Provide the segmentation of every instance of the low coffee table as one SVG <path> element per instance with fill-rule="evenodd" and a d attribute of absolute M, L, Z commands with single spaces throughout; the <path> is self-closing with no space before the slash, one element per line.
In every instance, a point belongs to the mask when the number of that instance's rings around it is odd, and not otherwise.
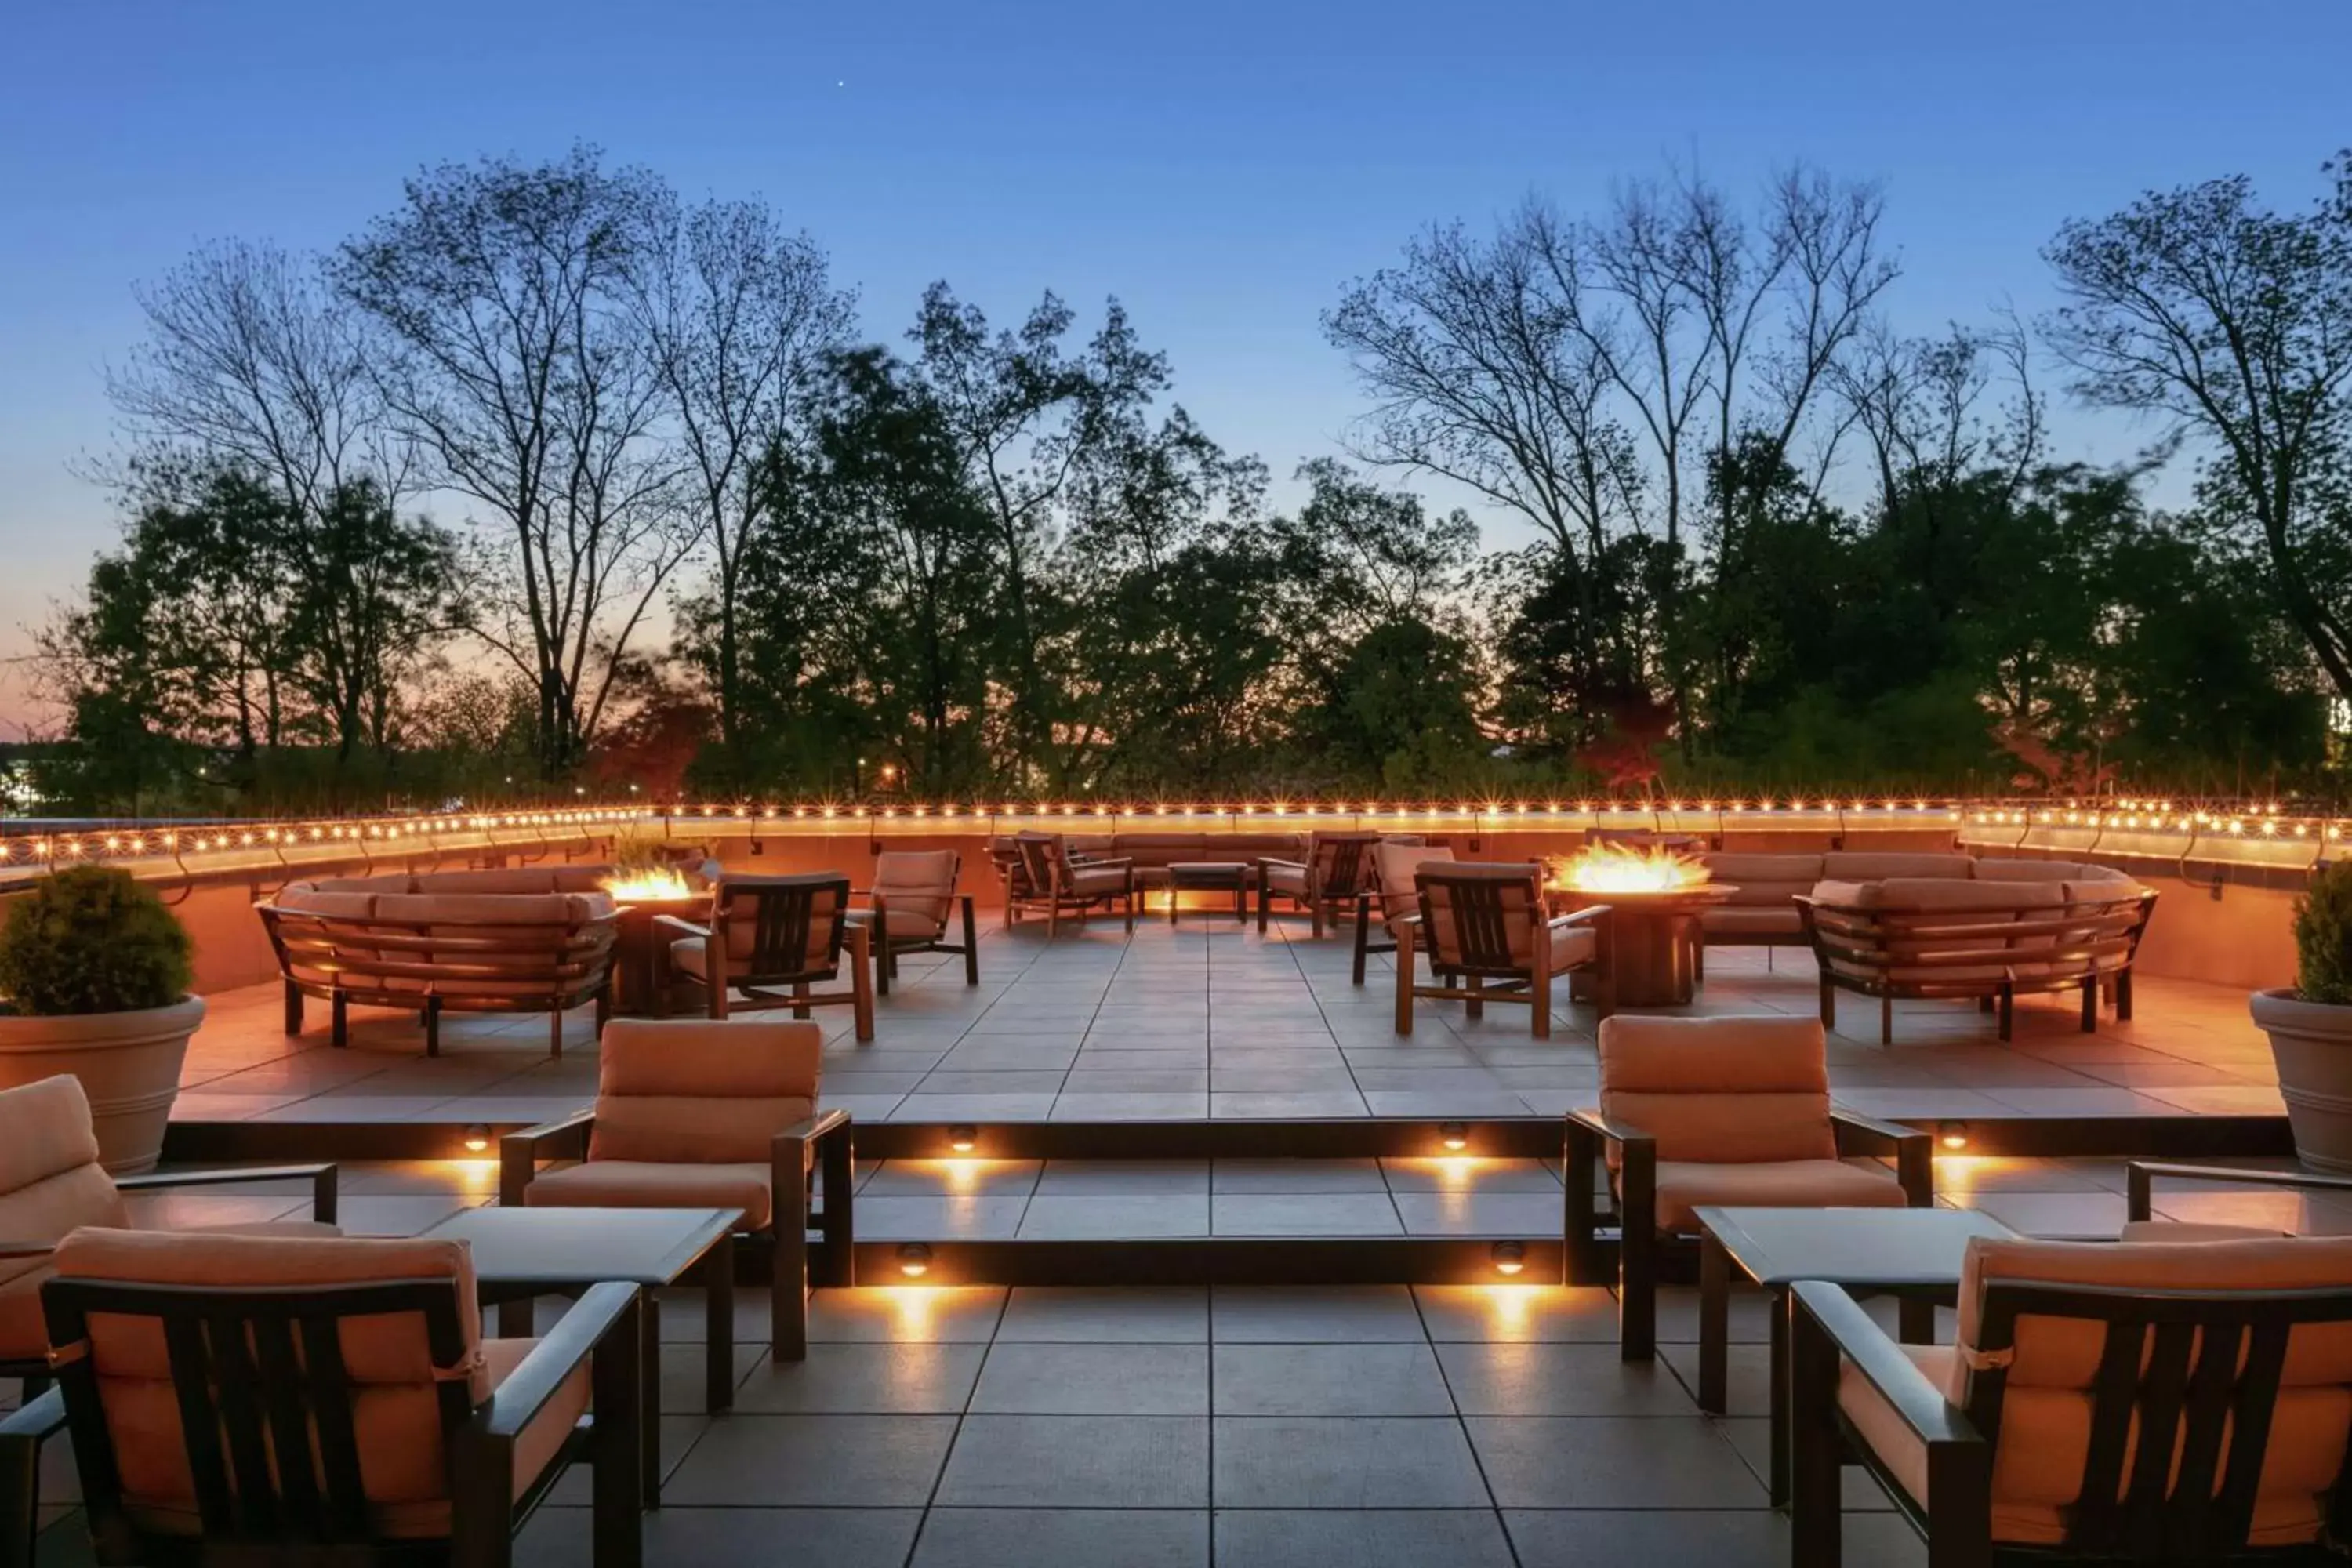
<path fill-rule="evenodd" d="M 1247 923 L 1246 890 L 1250 864 L 1243 862 L 1173 862 L 1167 867 L 1170 886 L 1169 910 L 1171 926 L 1177 924 L 1181 890 L 1229 890 L 1233 900 L 1233 911 L 1237 922 Z"/>
<path fill-rule="evenodd" d="M 532 1333 L 531 1299 L 541 1294 L 575 1294 L 604 1280 L 635 1283 L 641 1288 L 643 1431 L 642 1492 L 648 1507 L 659 1505 L 659 1289 L 696 1274 L 706 1293 L 706 1399 L 711 1413 L 731 1407 L 733 1394 L 733 1234 L 743 1216 L 739 1209 L 548 1207 L 478 1207 L 460 1210 L 423 1234 L 468 1242 L 480 1300 L 498 1305 L 499 1337 L 527 1337 Z"/>
<path fill-rule="evenodd" d="M 2009 1238 L 2016 1234 L 2000 1222 L 1976 1211 L 1926 1208 L 1766 1208 L 1700 1206 L 1694 1210 L 1700 1237 L 1699 1405 L 1712 1414 L 1722 1415 L 1727 1402 L 1729 1285 L 1733 1268 L 1770 1294 L 1770 1494 L 1775 1507 L 1787 1503 L 1790 1492 L 1789 1288 L 1800 1280 L 1822 1280 L 1861 1292 L 1899 1297 L 1899 1337 L 1906 1343 L 1932 1343 L 1935 1306 L 1954 1303 L 1968 1244 L 1974 1237 Z"/>

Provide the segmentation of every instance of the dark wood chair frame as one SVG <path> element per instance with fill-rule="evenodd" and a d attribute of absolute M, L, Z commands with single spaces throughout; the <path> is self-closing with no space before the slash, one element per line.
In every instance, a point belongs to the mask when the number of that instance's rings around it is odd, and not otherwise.
<path fill-rule="evenodd" d="M 2159 1177 L 2313 1191 L 2352 1193 L 2352 1176 L 2327 1174 L 2300 1170 L 2284 1171 L 2211 1166 L 2189 1163 L 2134 1160 L 2126 1165 L 2127 1221 L 2141 1222 L 2152 1219 L 2153 1182 Z"/>
<path fill-rule="evenodd" d="M 544 939 L 522 940 L 520 933 L 556 930 L 552 923 L 513 927 L 514 938 L 494 935 L 502 928 L 446 921 L 325 915 L 264 903 L 257 906 L 283 976 L 285 1034 L 297 1037 L 304 1027 L 304 997 L 325 999 L 331 1005 L 331 1045 L 339 1048 L 348 1046 L 348 1007 L 351 1003 L 415 1012 L 425 1030 L 426 1056 L 439 1056 L 441 1013 L 548 1013 L 551 1058 L 561 1058 L 566 1011 L 593 1000 L 599 1033 L 611 1012 L 610 980 L 618 928 L 617 912 L 564 922 L 561 949 Z M 394 980 L 498 983 L 506 989 L 445 995 L 391 984 Z M 336 975 L 331 984 L 293 978 L 296 966 Z M 543 965 L 519 973 L 500 962 L 543 958 Z M 352 958 L 346 949 L 364 950 L 374 956 Z M 446 934 L 452 926 L 463 927 L 465 937 Z"/>
<path fill-rule="evenodd" d="M 771 1146 L 771 1219 L 766 1228 L 740 1237 L 767 1251 L 771 1263 L 771 1342 L 777 1360 L 805 1360 L 809 1292 L 817 1286 L 847 1287 L 856 1284 L 854 1215 L 855 1162 L 852 1117 L 844 1110 L 822 1111 L 775 1134 Z M 526 1207 L 528 1189 L 543 1162 L 585 1160 L 595 1118 L 593 1109 L 500 1139 L 500 1205 Z M 821 1173 L 823 1202 L 819 1206 L 812 1193 Z M 807 1233 L 814 1227 L 821 1237 L 813 1248 Z"/>
<path fill-rule="evenodd" d="M 1317 834 L 1310 838 L 1307 859 L 1303 862 L 1262 856 L 1255 862 L 1257 931 L 1267 931 L 1273 898 L 1288 900 L 1293 913 L 1303 910 L 1309 915 L 1311 936 L 1319 941 L 1328 927 L 1338 925 L 1345 913 L 1352 911 L 1360 927 L 1368 879 L 1373 874 L 1373 850 L 1387 836 L 1378 832 Z M 1276 867 L 1299 872 L 1307 882 L 1304 894 L 1296 894 L 1270 888 L 1269 869 Z"/>
<path fill-rule="evenodd" d="M 1049 941 L 1058 933 L 1059 920 L 1066 913 L 1074 913 L 1082 924 L 1096 908 L 1119 904 L 1129 934 L 1133 931 L 1141 893 L 1132 858 L 1089 856 L 1069 852 L 1062 834 L 1024 833 L 1014 836 L 1014 847 L 1025 889 L 1017 898 L 1008 882 L 1006 913 L 1008 924 L 1016 922 L 1023 912 L 1045 911 L 1047 919 Z M 1121 888 L 1082 894 L 1070 886 L 1071 874 L 1078 869 L 1097 870 L 1121 868 L 1125 874 Z"/>
<path fill-rule="evenodd" d="M 722 1020 L 735 1013 L 790 1008 L 796 1018 L 806 1020 L 814 1005 L 851 1005 L 858 1041 L 873 1039 L 873 933 L 863 921 L 850 920 L 851 886 L 847 877 L 814 876 L 720 885 L 714 895 L 710 923 L 707 928 L 672 915 L 656 916 L 655 925 L 665 953 L 666 992 L 701 990 L 706 1016 Z M 835 896 L 822 964 L 803 968 L 817 895 L 830 889 Z M 752 904 L 753 949 L 744 975 L 730 975 L 730 931 L 745 918 L 735 905 Z M 707 980 L 679 971 L 671 953 L 672 942 L 704 938 Z M 845 950 L 851 989 L 819 993 L 813 986 L 838 980 Z M 746 1000 L 731 1001 L 732 991 L 741 991 Z M 779 995 L 772 988 L 790 987 Z"/>
<path fill-rule="evenodd" d="M 1530 1005 L 1532 1037 L 1548 1040 L 1551 1036 L 1550 1010 L 1555 976 L 1545 964 L 1522 965 L 1512 963 L 1498 889 L 1512 883 L 1496 877 L 1469 877 L 1426 871 L 1415 874 L 1422 912 L 1393 922 L 1396 937 L 1397 987 L 1395 1032 L 1403 1037 L 1412 1034 L 1414 998 L 1463 1002 L 1469 1019 L 1481 1019 L 1485 1003 L 1496 1001 Z M 1596 934 L 1594 959 L 1562 973 L 1590 975 L 1596 1015 L 1604 1020 L 1613 1010 L 1611 955 L 1610 905 L 1591 905 L 1558 919 L 1547 916 L 1538 888 L 1531 918 L 1540 925 L 1591 926 Z M 1418 984 L 1414 966 L 1420 931 L 1432 919 L 1427 888 L 1433 879 L 1455 889 L 1454 920 L 1461 961 L 1439 963 L 1432 953 L 1431 971 L 1438 984 Z M 1536 883 L 1539 873 L 1530 871 L 1529 883 Z"/>
<path fill-rule="evenodd" d="M 1571 1110 L 1566 1116 L 1564 1139 L 1565 1252 L 1571 1283 L 1601 1283 L 1605 1268 L 1604 1229 L 1615 1229 L 1622 1360 L 1654 1360 L 1656 1342 L 1656 1289 L 1666 1251 L 1683 1248 L 1686 1237 L 1661 1233 L 1656 1220 L 1656 1144 L 1653 1134 L 1591 1108 Z M 1908 1208 L 1933 1207 L 1933 1136 L 1923 1131 L 1833 1108 L 1830 1116 L 1838 1157 L 1891 1156 Z M 1606 1183 L 1606 1147 L 1617 1148 L 1620 1161 L 1614 1184 Z M 1613 1195 L 1613 1208 L 1602 1210 L 1599 1194 L 1606 1184 Z"/>
<path fill-rule="evenodd" d="M 887 933 L 886 896 L 871 889 L 852 890 L 852 897 L 865 897 L 871 911 L 869 926 L 877 938 L 875 956 L 877 994 L 887 996 L 897 973 L 898 955 L 908 952 L 961 953 L 963 957 L 967 986 L 979 984 L 975 900 L 973 895 L 958 893 L 949 895 L 960 910 L 961 939 L 961 945 L 940 939 L 892 938 Z M 961 861 L 959 857 L 956 879 L 960 879 Z"/>
<path fill-rule="evenodd" d="M 2317 1545 L 2261 1548 L 2247 1542 L 2290 1331 L 2298 1324 L 2352 1323 L 2352 1289 L 2255 1292 L 2166 1291 L 1994 1280 L 1984 1288 L 1979 1350 L 1997 1358 L 2012 1347 L 2020 1317 L 2065 1318 L 2105 1326 L 2080 1499 L 2116 1499 L 2071 1508 L 2066 1540 L 2057 1546 L 2005 1546 L 1991 1540 L 1991 1484 L 2000 1436 L 2007 1369 L 1997 1363 L 1972 1373 L 1966 1406 L 1954 1406 L 1843 1289 L 1810 1280 L 1791 1290 L 1792 1561 L 1801 1568 L 1834 1568 L 1842 1561 L 1841 1468 L 1850 1458 L 1869 1469 L 1927 1544 L 1930 1568 L 1999 1568 L 2068 1564 L 2340 1564 L 2342 1556 Z M 1867 1380 L 1927 1449 L 1929 1500 L 1913 1499 L 1854 1433 L 1837 1405 L 1842 1358 Z M 2340 1473 L 2327 1500 L 2324 1534 L 2340 1542 L 2352 1533 L 2352 1484 Z M 2125 1471 L 2136 1416 L 2138 1433 L 2179 1433 L 2178 1442 L 2141 1441 Z"/>
<path fill-rule="evenodd" d="M 1976 999 L 1983 1009 L 1997 1013 L 1999 1039 L 2012 1039 L 2015 998 L 2019 994 L 2080 992 L 2082 1032 L 2095 1032 L 2102 986 L 2113 985 L 2118 1019 L 2131 1017 L 2131 966 L 2158 897 L 2152 890 L 2126 897 L 2073 900 L 2063 905 L 2021 910 L 2014 919 L 1995 910 L 1926 910 L 1838 905 L 1800 895 L 1794 901 L 1819 967 L 1821 1016 L 1825 1028 L 1835 1029 L 1835 994 L 1840 988 L 1879 999 L 1882 1045 L 1892 1045 L 1895 999 Z M 2030 966 L 2057 973 L 2021 976 L 2000 962 L 2000 952 L 2017 941 L 2045 939 L 2053 945 L 2030 950 L 2024 956 Z M 1952 975 L 1894 978 L 1892 969 L 1953 971 Z M 1959 973 L 1996 968 L 2006 971 L 1999 980 Z M 1822 911 L 1858 929 L 1822 925 Z M 1840 963 L 1862 967 L 1865 973 L 1850 973 L 1832 966 Z M 2082 935 L 2086 923 L 2095 929 L 2088 941 Z"/>
<path fill-rule="evenodd" d="M 593 1465 L 593 1562 L 597 1568 L 636 1568 L 642 1563 L 638 1289 L 620 1282 L 593 1286 L 478 1407 L 462 1374 L 437 1383 L 453 1520 L 447 1540 L 390 1540 L 373 1534 L 338 1336 L 341 1320 L 386 1314 L 421 1314 L 435 1364 L 455 1369 L 466 1355 L 454 1280 L 438 1279 L 295 1289 L 176 1287 L 90 1280 L 49 1280 L 42 1291 L 60 1384 L 0 1424 L 0 1564 L 30 1561 L 39 1443 L 61 1426 L 70 1431 L 97 1562 L 110 1565 L 317 1568 L 446 1563 L 481 1568 L 510 1563 L 512 1540 L 572 1462 Z M 125 1509 L 114 1443 L 87 1350 L 88 1318 L 100 1313 L 158 1320 L 167 1348 L 203 1527 L 199 1537 L 142 1531 Z M 583 1362 L 591 1367 L 594 1415 L 582 1416 L 554 1464 L 516 1496 L 516 1440 Z"/>

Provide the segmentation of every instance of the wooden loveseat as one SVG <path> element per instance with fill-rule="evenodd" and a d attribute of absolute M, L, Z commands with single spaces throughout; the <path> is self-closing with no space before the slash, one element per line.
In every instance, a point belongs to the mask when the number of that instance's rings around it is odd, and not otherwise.
<path fill-rule="evenodd" d="M 2011 1038 L 2016 994 L 2080 991 L 2082 1030 L 2095 1030 L 2101 990 L 2112 989 L 2119 1018 L 2131 1016 L 2131 964 L 2158 895 L 2106 868 L 2034 862 L 2038 868 L 2065 868 L 2062 873 L 1942 878 L 1895 877 L 1870 882 L 1824 881 L 1795 902 L 1819 965 L 1822 1023 L 1834 1027 L 1835 993 L 1842 988 L 1880 1000 L 1882 1044 L 1892 1044 L 1893 1001 L 1899 998 L 1975 999 L 1998 1012 L 2000 1038 Z"/>
<path fill-rule="evenodd" d="M 439 1055 L 439 1019 L 443 1011 L 548 1013 L 551 1055 L 561 1056 L 564 1011 L 593 999 L 604 1015 L 617 920 L 614 901 L 599 886 L 611 868 L 598 865 L 392 875 L 291 882 L 257 908 L 278 960 L 285 991 L 285 1032 L 300 1033 L 306 995 L 330 1002 L 333 1046 L 348 1044 L 347 1007 L 352 1003 L 415 1011 L 424 1025 L 427 1056 Z"/>
<path fill-rule="evenodd" d="M 1246 864 L 1245 882 L 1254 889 L 1260 858 L 1297 860 L 1307 843 L 1306 834 L 1265 832 L 1246 833 L 1160 832 L 1136 831 L 1109 834 L 1070 834 L 1064 841 L 1073 859 L 1115 859 L 1131 862 L 1139 888 L 1165 888 L 1169 882 L 1168 868 L 1174 863 L 1232 862 Z M 1014 838 L 1006 836 L 991 844 L 992 859 L 1003 878 L 1018 878 L 1019 857 Z"/>

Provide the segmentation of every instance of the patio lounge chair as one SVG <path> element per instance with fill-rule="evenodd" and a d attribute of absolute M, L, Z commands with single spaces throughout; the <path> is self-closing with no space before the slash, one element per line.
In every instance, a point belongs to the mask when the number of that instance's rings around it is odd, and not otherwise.
<path fill-rule="evenodd" d="M 674 916 L 657 916 L 656 927 L 667 932 L 669 984 L 701 989 L 709 1017 L 723 1019 L 737 1012 L 790 1007 L 802 1019 L 816 1005 L 846 1005 L 852 1006 L 857 1040 L 873 1039 L 872 934 L 866 925 L 849 920 L 850 883 L 845 876 L 821 874 L 725 878 L 716 890 L 711 925 L 707 929 Z M 848 990 L 815 991 L 814 985 L 838 981 L 845 956 L 850 973 Z M 746 999 L 734 1002 L 730 994 L 740 990 Z"/>
<path fill-rule="evenodd" d="M 511 1206 L 720 1207 L 742 1210 L 741 1233 L 772 1249 L 772 1342 L 780 1360 L 805 1357 L 807 1294 L 812 1284 L 853 1284 L 853 1127 L 845 1110 L 816 1111 L 824 1042 L 814 1026 L 793 1023 L 729 1024 L 709 1020 L 618 1020 L 609 1026 L 600 1055 L 598 1097 L 593 1109 L 503 1138 L 500 1149 L 500 1203 Z M 812 1205 L 812 1184 L 822 1165 L 822 1209 Z M 817 1258 L 811 1260 L 808 1233 L 813 1226 L 822 1234 Z M 543 1162 L 577 1162 L 546 1170 Z"/>
<path fill-rule="evenodd" d="M 1097 909 L 1118 905 L 1123 913 L 1128 931 L 1132 933 L 1141 889 L 1132 860 L 1125 858 L 1089 858 L 1071 853 L 1063 834 L 1024 831 L 1014 837 L 1025 889 L 1020 899 L 1007 900 L 1008 921 L 1022 912 L 1042 909 L 1047 916 L 1049 940 L 1057 934 L 1059 921 L 1065 913 L 1075 914 L 1081 922 Z"/>
<path fill-rule="evenodd" d="M 1618 1226 L 1621 1353 L 1626 1361 L 1650 1361 L 1655 1348 L 1655 1296 L 1661 1247 L 1696 1234 L 1695 1207 L 1714 1205 L 1783 1207 L 1926 1207 L 1933 1205 L 1931 1135 L 1834 1109 L 1830 1099 L 1824 1032 L 1815 1021 L 1778 1016 L 1684 1018 L 1623 1015 L 1603 1021 L 1599 1033 L 1600 1107 L 1570 1112 L 1565 1128 L 1566 1242 L 1576 1279 L 1589 1283 L 1599 1269 L 1598 1169 L 1605 1163 Z M 1855 1155 L 1893 1155 L 1894 1170 Z"/>
<path fill-rule="evenodd" d="M 898 954 L 915 952 L 960 953 L 963 956 L 967 985 L 979 983 L 974 898 L 957 891 L 961 858 L 953 849 L 925 852 L 887 851 L 876 857 L 873 886 L 867 890 L 868 910 L 854 911 L 851 918 L 866 925 L 873 937 L 877 994 L 887 996 L 897 973 Z M 961 910 L 961 944 L 949 942 L 950 916 Z"/>
<path fill-rule="evenodd" d="M 1803 1281 L 1793 1288 L 1791 1357 L 1793 1560 L 1803 1568 L 1832 1568 L 1842 1560 L 1841 1466 L 1849 1454 L 1870 1470 L 1926 1542 L 1933 1568 L 1988 1568 L 2000 1564 L 2338 1563 L 2348 1512 L 2346 1455 L 2352 1430 L 2352 1239 L 2327 1237 L 2124 1245 L 1978 1238 L 1969 1244 L 1955 1344 L 1897 1345 L 1836 1285 Z"/>
<path fill-rule="evenodd" d="M 1303 861 L 1263 857 L 1257 862 L 1257 926 L 1262 934 L 1267 930 L 1272 899 L 1281 897 L 1309 912 L 1311 935 L 1319 941 L 1328 924 L 1336 924 L 1341 910 L 1355 904 L 1360 892 L 1371 884 L 1371 856 L 1383 836 L 1373 831 L 1310 834 Z"/>
<path fill-rule="evenodd" d="M 1560 917 L 1548 916 L 1540 884 L 1541 868 L 1534 863 L 1458 863 L 1437 866 L 1425 862 L 1414 873 L 1418 912 L 1392 923 L 1397 935 L 1396 1033 L 1411 1035 L 1416 997 L 1462 1002 L 1470 1019 L 1478 1019 L 1489 1000 L 1530 1005 L 1532 1037 L 1549 1039 L 1554 978 L 1580 971 L 1591 975 L 1596 1006 L 1604 1018 L 1611 1009 L 1606 948 L 1608 906 L 1591 906 Z M 1415 951 L 1426 951 L 1436 986 L 1417 984 Z"/>
<path fill-rule="evenodd" d="M 42 1296 L 60 1385 L 0 1424 L 0 1500 L 12 1550 L 26 1541 L 37 1443 L 62 1422 L 70 1431 L 96 1561 L 105 1564 L 506 1563 L 513 1537 L 574 1460 L 593 1463 L 593 1561 L 601 1568 L 635 1568 L 641 1558 L 638 1290 L 629 1284 L 597 1284 L 543 1339 L 484 1339 L 468 1251 L 461 1242 L 420 1239 L 219 1237 L 87 1228 L 67 1237 Z"/>
<path fill-rule="evenodd" d="M 1422 865 L 1454 861 L 1451 847 L 1425 844 L 1417 837 L 1396 837 L 1385 840 L 1371 850 L 1372 874 L 1370 884 L 1359 889 L 1355 920 L 1355 943 L 1352 963 L 1352 984 L 1365 984 L 1369 954 L 1397 952 L 1394 924 L 1418 912 L 1418 891 L 1412 878 Z M 1370 917 L 1377 910 L 1383 931 L 1391 934 L 1377 942 L 1370 937 Z"/>

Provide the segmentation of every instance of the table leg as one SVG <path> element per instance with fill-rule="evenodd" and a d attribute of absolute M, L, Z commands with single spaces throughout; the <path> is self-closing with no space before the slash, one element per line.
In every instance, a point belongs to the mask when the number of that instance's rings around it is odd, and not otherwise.
<path fill-rule="evenodd" d="M 1700 1238 L 1700 1290 L 1698 1336 L 1699 1380 L 1697 1401 L 1702 1409 L 1720 1416 L 1727 1408 L 1729 1267 L 1728 1258 L 1718 1238 L 1702 1228 Z"/>
<path fill-rule="evenodd" d="M 1179 912 L 1180 886 L 1171 876 L 1169 886 L 1168 903 L 1169 922 L 1172 929 L 1178 924 Z"/>
<path fill-rule="evenodd" d="M 1793 1294 L 1785 1290 L 1773 1290 L 1769 1303 L 1770 1454 L 1769 1500 L 1774 1508 L 1786 1508 L 1791 1494 L 1790 1384 L 1790 1323 L 1794 1303 Z"/>
<path fill-rule="evenodd" d="M 640 1380 L 641 1396 L 641 1494 L 647 1510 L 660 1507 L 661 1471 L 660 1461 L 660 1310 L 657 1290 L 648 1287 L 640 1292 L 641 1352 Z"/>
<path fill-rule="evenodd" d="M 1902 1343 L 1932 1344 L 1935 1339 L 1936 1303 L 1931 1300 L 1906 1295 L 1898 1299 L 1898 1339 Z"/>
<path fill-rule="evenodd" d="M 732 1372 L 735 1266 L 732 1234 L 722 1236 L 706 1253 L 701 1270 L 706 1300 L 706 1409 L 713 1414 L 731 1408 L 735 1383 Z"/>
<path fill-rule="evenodd" d="M 1237 879 L 1234 887 L 1234 914 L 1238 924 L 1246 925 L 1248 921 L 1246 883 Z"/>

